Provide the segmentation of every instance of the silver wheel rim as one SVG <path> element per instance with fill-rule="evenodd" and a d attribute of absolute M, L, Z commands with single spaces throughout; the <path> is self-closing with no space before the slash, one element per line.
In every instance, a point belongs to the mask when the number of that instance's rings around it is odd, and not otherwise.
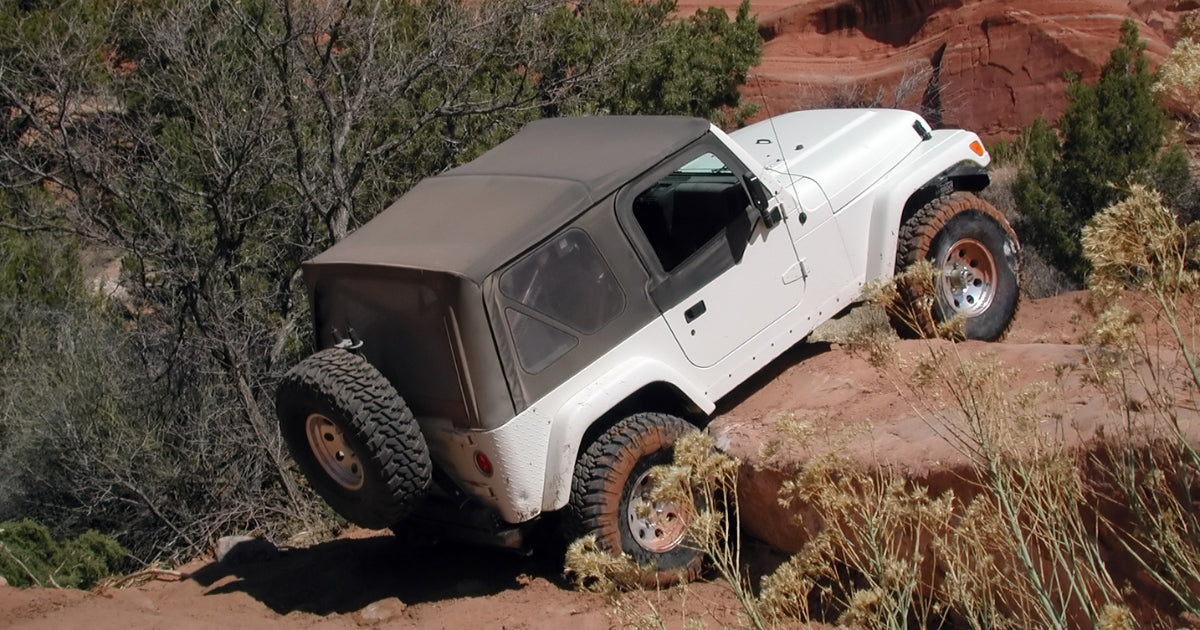
<path fill-rule="evenodd" d="M 306 433 L 310 448 L 317 461 L 330 478 L 347 490 L 359 490 L 364 484 L 363 467 L 356 454 L 346 441 L 342 431 L 336 424 L 324 415 L 313 413 L 306 420 Z"/>
<path fill-rule="evenodd" d="M 954 312 L 969 317 L 977 316 L 987 310 L 994 298 L 997 269 L 993 256 L 981 242 L 975 239 L 966 238 L 958 241 L 950 247 L 941 265 L 941 271 L 938 281 L 938 290 L 943 303 L 950 306 Z"/>
<path fill-rule="evenodd" d="M 677 547 L 683 540 L 688 524 L 687 519 L 674 503 L 655 503 L 649 498 L 653 483 L 650 471 L 646 471 L 634 482 L 627 510 L 627 521 L 634 540 L 644 550 L 654 553 L 665 553 Z"/>

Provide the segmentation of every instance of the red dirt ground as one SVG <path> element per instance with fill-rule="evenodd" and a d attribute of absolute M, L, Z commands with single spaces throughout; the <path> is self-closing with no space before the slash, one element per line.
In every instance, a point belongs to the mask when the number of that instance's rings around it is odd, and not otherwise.
<path fill-rule="evenodd" d="M 572 591 L 560 577 L 561 568 L 553 560 L 450 545 L 414 550 L 381 533 L 354 531 L 340 539 L 303 549 L 284 550 L 277 560 L 232 567 L 201 560 L 180 569 L 183 579 L 171 582 L 153 579 L 127 587 L 86 592 L 0 587 L 0 625 L 10 628 L 331 628 L 374 626 L 390 628 L 571 628 L 585 630 L 622 626 L 655 609 L 671 628 L 681 627 L 696 618 L 709 627 L 738 626 L 737 603 L 719 580 L 656 594 L 627 594 L 615 604 L 603 596 Z M 889 461 L 921 475 L 954 458 L 954 453 L 921 422 L 913 422 L 913 407 L 865 361 L 829 344 L 800 344 L 727 400 L 713 427 L 734 452 L 753 456 L 772 433 L 773 420 L 784 412 L 817 419 L 833 428 L 851 419 L 870 422 L 873 430 L 856 448 L 866 461 Z M 1083 293 L 1025 302 L 1008 340 L 1000 344 L 962 344 L 964 353 L 990 352 L 1020 372 L 1019 382 L 1048 379 L 1046 365 L 1073 365 L 1061 380 L 1067 415 L 1080 427 L 1090 426 L 1104 414 L 1105 402 L 1077 376 L 1083 347 L 1077 344 L 1090 325 Z M 795 545 L 795 529 L 759 518 L 745 527 L 784 550 Z M 917 353 L 925 342 L 905 341 L 900 349 Z M 751 496 L 742 511 L 755 519 Z M 1186 419 L 1200 425 L 1200 415 L 1192 409 Z"/>
<path fill-rule="evenodd" d="M 959 415 L 951 401 L 909 387 L 903 368 L 884 373 L 868 364 L 867 359 L 838 346 L 800 345 L 755 378 L 708 427 L 720 446 L 745 462 L 739 482 L 740 507 L 746 532 L 780 550 L 794 554 L 808 537 L 804 512 L 785 509 L 777 502 L 780 486 L 792 471 L 815 454 L 835 454 L 842 463 L 867 471 L 883 469 L 898 472 L 937 493 L 952 489 L 959 498 L 973 495 L 973 468 L 966 456 L 941 437 L 937 427 Z M 1095 324 L 1085 291 L 1039 300 L 1025 300 L 1011 331 L 1003 343 L 925 341 L 913 340 L 896 343 L 897 354 L 911 361 L 936 349 L 950 350 L 942 364 L 984 358 L 1014 372 L 1003 392 L 1037 388 L 1040 392 L 1035 402 L 1040 431 L 1071 449 L 1087 452 L 1109 440 L 1123 440 L 1127 416 L 1138 433 L 1165 428 L 1150 417 L 1150 396 L 1159 396 L 1134 379 L 1128 379 L 1127 400 L 1104 395 L 1096 385 L 1088 357 L 1097 351 L 1083 343 Z M 1171 333 L 1140 296 L 1129 295 L 1123 303 L 1140 318 L 1141 339 L 1154 359 L 1162 390 L 1174 398 L 1179 430 L 1194 444 L 1200 444 L 1200 398 Z M 782 415 L 803 423 L 803 444 L 788 442 L 777 426 Z M 1152 383 L 1147 365 L 1140 363 L 1136 374 L 1146 383 Z M 782 447 L 768 452 L 762 446 L 782 440 Z M 1186 332 L 1190 348 L 1196 348 L 1195 331 Z"/>

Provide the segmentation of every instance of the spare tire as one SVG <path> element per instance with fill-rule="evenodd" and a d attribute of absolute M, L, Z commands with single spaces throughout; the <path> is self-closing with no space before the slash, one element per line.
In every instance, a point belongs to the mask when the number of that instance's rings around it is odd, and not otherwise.
<path fill-rule="evenodd" d="M 338 348 L 330 348 L 310 356 L 287 373 L 276 391 L 276 408 L 283 437 L 310 486 L 337 512 L 356 525 L 376 529 L 389 527 L 401 521 L 426 492 L 430 484 L 432 467 L 428 447 L 408 406 L 388 380 L 363 357 Z"/>

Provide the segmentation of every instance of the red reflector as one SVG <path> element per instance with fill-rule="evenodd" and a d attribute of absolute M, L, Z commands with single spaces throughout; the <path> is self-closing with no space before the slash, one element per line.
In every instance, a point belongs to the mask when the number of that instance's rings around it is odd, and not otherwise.
<path fill-rule="evenodd" d="M 492 476 L 493 472 L 493 465 L 483 452 L 476 451 L 474 455 L 475 464 L 481 473 L 488 477 Z"/>
<path fill-rule="evenodd" d="M 970 143 L 969 147 L 973 153 L 981 157 L 985 154 L 984 148 L 980 142 L 977 140 Z"/>

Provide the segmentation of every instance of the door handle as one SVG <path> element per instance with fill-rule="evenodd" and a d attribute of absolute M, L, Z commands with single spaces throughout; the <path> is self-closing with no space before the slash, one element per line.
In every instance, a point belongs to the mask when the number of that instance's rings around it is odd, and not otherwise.
<path fill-rule="evenodd" d="M 703 300 L 684 311 L 685 323 L 690 323 L 705 313 L 707 309 L 704 301 Z"/>

